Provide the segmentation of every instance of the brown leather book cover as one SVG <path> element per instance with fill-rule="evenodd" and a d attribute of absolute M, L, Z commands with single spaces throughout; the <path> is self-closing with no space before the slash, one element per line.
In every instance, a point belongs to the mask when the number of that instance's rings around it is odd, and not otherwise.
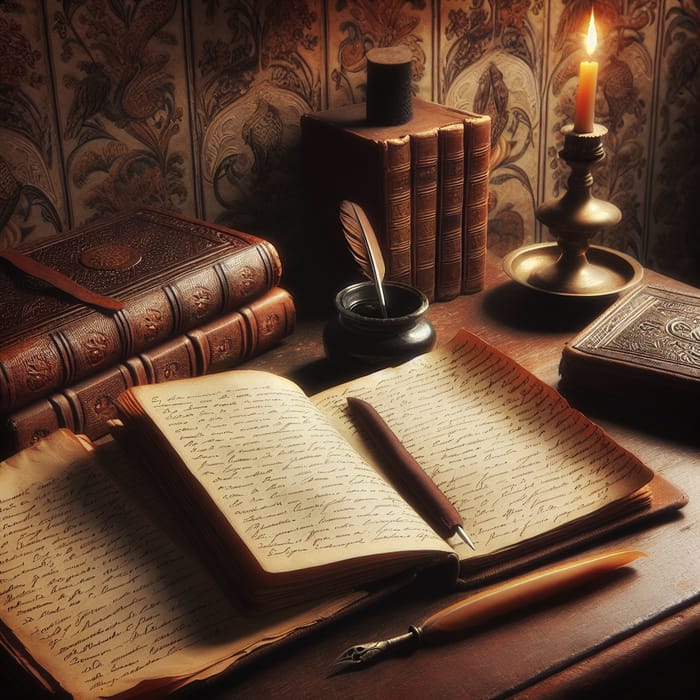
<path fill-rule="evenodd" d="M 700 397 L 700 294 L 684 293 L 645 284 L 617 301 L 564 347 L 560 364 L 561 389 L 572 392 L 598 390 L 633 401 L 654 396 L 656 400 L 668 399 L 676 403 L 691 399 L 696 402 Z"/>
<path fill-rule="evenodd" d="M 34 443 L 59 428 L 68 428 L 73 432 L 87 435 L 91 439 L 97 439 L 109 433 L 108 421 L 116 417 L 114 399 L 123 391 L 135 385 L 163 382 L 226 370 L 273 347 L 293 331 L 296 316 L 293 298 L 285 289 L 275 287 L 260 298 L 236 310 L 129 359 L 107 370 L 10 414 L 5 421 L 2 458 Z"/>
<path fill-rule="evenodd" d="M 383 229 L 385 233 L 387 266 L 390 272 L 388 279 L 409 284 L 411 279 L 411 171 L 410 141 L 408 135 L 389 139 L 381 146 L 386 155 L 386 205 Z"/>
<path fill-rule="evenodd" d="M 424 132 L 418 132 L 411 135 L 411 157 L 412 161 L 411 196 L 411 281 L 412 285 L 425 294 L 429 301 L 433 301 L 435 296 L 435 252 L 437 225 L 438 163 L 438 129 L 430 129 Z"/>
<path fill-rule="evenodd" d="M 125 308 L 112 312 L 101 310 L 74 299 L 4 261 L 0 262 L 0 412 L 7 412 L 32 403 L 63 387 L 70 386 L 144 350 L 151 348 L 255 299 L 279 282 L 281 271 L 280 257 L 272 244 L 258 237 L 169 212 L 142 209 L 65 233 L 20 249 L 23 254 L 61 273 L 94 292 L 121 301 Z"/>
<path fill-rule="evenodd" d="M 464 193 L 464 168 L 465 164 L 464 143 L 464 123 L 457 123 L 440 128 L 438 135 L 439 156 L 438 179 L 438 206 L 435 299 L 439 301 L 449 300 L 460 294 L 462 279 L 462 257 Z"/>
<path fill-rule="evenodd" d="M 483 115 L 470 115 L 465 118 L 465 166 L 464 183 L 465 187 L 464 204 L 462 281 L 461 292 L 466 294 L 480 291 L 484 288 L 487 245 L 489 165 L 491 148 L 491 118 Z"/>
<path fill-rule="evenodd" d="M 363 207 L 377 232 L 387 263 L 387 279 L 412 284 L 414 279 L 415 251 L 414 217 L 416 212 L 414 198 L 417 162 L 411 153 L 413 137 L 450 125 L 463 124 L 466 133 L 474 127 L 490 130 L 490 118 L 414 97 L 412 119 L 407 123 L 390 126 L 372 126 L 366 122 L 366 104 L 358 103 L 323 111 L 305 114 L 301 121 L 302 138 L 301 142 L 304 179 L 308 199 L 310 234 L 321 258 L 328 261 L 326 269 L 319 271 L 317 265 L 309 272 L 322 284 L 319 272 L 326 273 L 325 282 L 336 291 L 345 284 L 357 280 L 359 273 L 345 244 L 339 221 L 339 203 L 344 199 L 355 201 Z M 404 176 L 394 178 L 390 188 L 387 167 L 387 149 L 390 142 L 397 139 L 405 140 L 405 156 L 408 167 Z M 478 199 L 470 197 L 473 218 L 477 218 L 478 200 L 483 210 L 481 220 L 486 221 L 486 203 L 482 181 Z M 488 170 L 488 159 L 484 159 L 482 153 L 473 169 L 475 183 L 484 167 Z M 472 143 L 479 143 L 480 139 L 469 136 L 464 139 L 465 161 L 470 160 Z M 389 229 L 388 220 L 405 222 L 405 225 Z"/>

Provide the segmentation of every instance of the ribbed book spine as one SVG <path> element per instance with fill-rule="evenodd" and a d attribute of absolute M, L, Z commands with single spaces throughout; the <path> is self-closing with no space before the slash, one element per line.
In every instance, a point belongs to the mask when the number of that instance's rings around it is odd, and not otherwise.
<path fill-rule="evenodd" d="M 465 118 L 465 174 L 464 178 L 465 190 L 464 201 L 462 293 L 473 293 L 482 290 L 484 286 L 485 265 L 487 246 L 488 197 L 491 125 L 490 117 L 480 115 Z"/>
<path fill-rule="evenodd" d="M 411 284 L 411 160 L 410 139 L 408 135 L 404 137 L 386 140 L 386 156 L 387 160 L 386 183 L 387 202 L 385 231 L 383 236 L 387 270 L 386 280 L 407 284 Z"/>
<path fill-rule="evenodd" d="M 440 128 L 438 134 L 439 153 L 438 226 L 436 248 L 436 300 L 441 301 L 453 298 L 460 294 L 462 281 L 463 204 L 464 200 L 464 123 L 458 123 Z"/>
<path fill-rule="evenodd" d="M 427 131 L 411 135 L 412 231 L 412 285 L 424 293 L 430 302 L 435 299 L 435 273 L 438 187 L 438 129 L 432 129 Z"/>

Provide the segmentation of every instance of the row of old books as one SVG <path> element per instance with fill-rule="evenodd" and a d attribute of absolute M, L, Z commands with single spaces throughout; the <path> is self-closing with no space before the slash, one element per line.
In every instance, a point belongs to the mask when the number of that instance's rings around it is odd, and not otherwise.
<path fill-rule="evenodd" d="M 75 300 L 40 279 L 30 276 L 3 260 L 0 266 L 0 419 L 2 423 L 2 457 L 11 454 L 62 427 L 96 440 L 109 432 L 109 421 L 116 416 L 113 400 L 129 387 L 207 374 L 227 369 L 276 345 L 295 328 L 295 304 L 290 293 L 279 286 L 282 267 L 276 247 L 259 237 L 168 212 L 143 208 L 51 238 L 20 251 L 24 256 L 64 275 L 93 292 L 123 302 L 122 310 L 107 312 Z"/>
<path fill-rule="evenodd" d="M 476 292 L 483 289 L 487 236 L 488 192 L 491 122 L 490 116 L 471 113 L 416 98 L 413 102 L 413 115 L 408 123 L 392 126 L 373 126 L 366 122 L 366 104 L 360 103 L 303 115 L 301 124 L 304 179 L 310 203 L 311 227 L 317 236 L 316 247 L 325 245 L 329 259 L 339 260 L 338 243 L 344 241 L 337 215 L 340 201 L 351 200 L 363 207 L 378 235 L 386 263 L 386 280 L 412 285 L 421 290 L 432 301 L 448 300 L 460 294 Z"/>

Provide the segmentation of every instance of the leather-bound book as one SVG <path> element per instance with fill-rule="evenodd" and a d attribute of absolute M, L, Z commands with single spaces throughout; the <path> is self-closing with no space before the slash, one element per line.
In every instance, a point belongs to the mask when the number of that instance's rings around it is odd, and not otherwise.
<path fill-rule="evenodd" d="M 293 331 L 295 320 L 295 305 L 290 293 L 277 286 L 251 303 L 127 360 L 61 391 L 10 414 L 4 421 L 2 458 L 34 443 L 60 428 L 66 428 L 95 440 L 109 433 L 109 421 L 117 416 L 113 402 L 121 392 L 135 385 L 157 383 L 218 372 L 232 367 L 273 347 Z"/>
<path fill-rule="evenodd" d="M 429 301 L 433 301 L 435 297 L 435 252 L 437 224 L 438 176 L 438 130 L 434 128 L 423 132 L 419 132 L 411 135 L 412 176 L 411 181 L 411 217 L 412 285 L 425 294 Z"/>
<path fill-rule="evenodd" d="M 279 283 L 281 272 L 280 257 L 272 244 L 258 237 L 169 212 L 143 208 L 100 223 L 95 223 L 18 250 L 31 262 L 38 262 L 90 290 L 123 303 L 122 310 L 108 311 L 86 304 L 0 260 L 0 413 L 10 412 L 82 380 L 247 303 Z"/>
<path fill-rule="evenodd" d="M 464 187 L 464 124 L 460 122 L 441 128 L 438 133 L 439 154 L 437 238 L 436 263 L 436 282 L 435 299 L 439 301 L 450 300 L 461 293 L 462 276 Z"/>
<path fill-rule="evenodd" d="M 430 187 L 438 188 L 438 166 L 425 169 L 425 152 L 419 155 L 417 139 L 426 139 L 429 132 L 434 133 L 434 141 L 426 146 L 437 153 L 437 131 L 450 125 L 463 124 L 465 136 L 462 148 L 465 162 L 471 160 L 471 147 L 480 140 L 472 137 L 471 130 L 476 127 L 490 131 L 490 117 L 471 113 L 414 97 L 412 118 L 406 123 L 389 126 L 370 125 L 366 119 L 366 104 L 358 103 L 323 111 L 306 114 L 301 118 L 303 175 L 309 210 L 309 235 L 318 258 L 327 261 L 322 271 L 317 264 L 309 271 L 315 283 L 322 284 L 322 273 L 336 290 L 350 281 L 357 281 L 357 268 L 344 242 L 338 214 L 341 200 L 352 200 L 362 206 L 376 231 L 384 254 L 388 280 L 414 284 L 432 298 L 434 291 L 429 294 L 420 278 L 425 278 L 429 265 L 435 270 L 436 245 L 429 251 L 423 242 L 430 233 L 431 202 Z M 469 171 L 474 181 L 488 180 L 488 158 L 481 157 Z M 389 167 L 389 156 L 394 153 L 393 163 L 402 162 L 398 170 Z M 483 207 L 482 220 L 486 220 L 486 201 L 481 195 L 478 199 Z M 476 200 L 465 192 L 466 201 L 476 209 Z M 483 271 L 471 266 L 478 276 L 483 284 Z M 433 234 L 437 235 L 437 224 L 433 223 Z M 478 172 L 478 168 L 486 168 L 486 174 Z"/>
<path fill-rule="evenodd" d="M 462 280 L 461 292 L 465 294 L 477 292 L 484 288 L 485 263 L 487 246 L 488 202 L 489 171 L 491 139 L 490 118 L 477 115 L 465 117 L 465 153 L 470 154 L 465 160 L 464 184 L 465 188 L 464 201 Z"/>
<path fill-rule="evenodd" d="M 611 399 L 631 410 L 637 405 L 647 413 L 655 404 L 665 413 L 678 411 L 693 417 L 696 426 L 700 427 L 696 408 L 700 399 L 700 293 L 684 293 L 644 284 L 617 301 L 564 347 L 560 364 L 561 389 L 572 395 L 584 395 L 590 401 L 596 396 Z"/>

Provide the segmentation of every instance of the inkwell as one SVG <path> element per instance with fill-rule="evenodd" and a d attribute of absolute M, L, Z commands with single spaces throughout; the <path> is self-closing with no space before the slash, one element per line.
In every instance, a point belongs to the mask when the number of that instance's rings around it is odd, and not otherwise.
<path fill-rule="evenodd" d="M 334 304 L 336 313 L 324 329 L 324 347 L 328 358 L 339 363 L 379 367 L 397 364 L 432 349 L 436 339 L 435 330 L 425 315 L 430 303 L 423 292 L 409 285 L 384 280 L 385 264 L 377 235 L 361 204 L 346 200 L 341 202 L 339 215 L 344 235 L 353 257 L 368 280 L 347 286 L 335 295 Z M 411 86 L 412 56 L 407 46 L 371 49 L 367 54 L 367 88 L 366 121 L 373 126 L 391 126 L 409 122 L 413 115 Z"/>

